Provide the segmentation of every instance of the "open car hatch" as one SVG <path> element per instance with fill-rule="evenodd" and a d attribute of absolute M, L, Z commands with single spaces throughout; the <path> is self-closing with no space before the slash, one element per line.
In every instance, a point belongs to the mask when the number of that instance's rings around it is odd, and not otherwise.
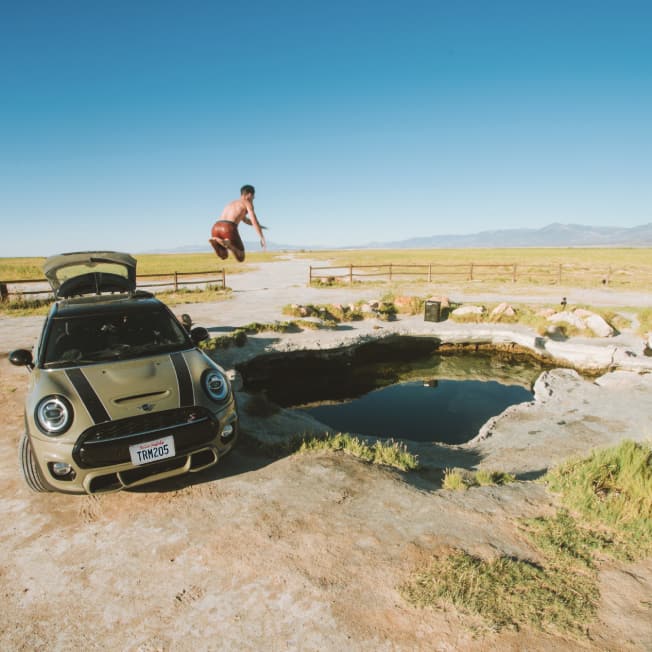
<path fill-rule="evenodd" d="M 44 273 L 57 298 L 67 298 L 75 296 L 118 292 L 123 293 L 134 293 L 136 288 L 136 259 L 126 253 L 107 251 L 91 251 L 67 253 L 49 257 L 44 264 Z"/>

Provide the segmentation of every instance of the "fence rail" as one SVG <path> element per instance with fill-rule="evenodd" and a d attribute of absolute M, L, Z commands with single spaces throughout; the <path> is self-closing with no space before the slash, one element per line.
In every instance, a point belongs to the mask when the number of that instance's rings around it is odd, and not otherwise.
<path fill-rule="evenodd" d="M 309 266 L 309 285 L 318 282 L 329 284 L 335 281 L 346 281 L 351 284 L 373 278 L 390 280 L 417 279 L 429 282 L 456 281 L 484 281 L 546 283 L 553 285 L 568 284 L 614 286 L 624 287 L 630 285 L 652 285 L 652 266 L 645 268 L 628 269 L 611 266 L 590 266 L 573 263 L 538 264 L 518 263 L 434 263 L 414 264 L 392 263 L 357 265 L 352 264 L 336 266 Z"/>
<path fill-rule="evenodd" d="M 226 275 L 224 269 L 216 270 L 188 272 L 173 272 L 169 274 L 149 274 L 137 275 L 136 284 L 138 289 L 153 288 L 166 288 L 176 292 L 181 288 L 186 286 L 203 287 L 210 285 L 217 285 L 224 289 L 226 288 Z M 20 280 L 0 280 L 0 301 L 5 302 L 14 297 L 37 295 L 45 297 L 53 294 L 52 290 L 45 279 L 24 279 Z M 26 289 L 30 287 L 36 287 L 36 289 Z M 141 282 L 142 278 L 147 282 Z"/>

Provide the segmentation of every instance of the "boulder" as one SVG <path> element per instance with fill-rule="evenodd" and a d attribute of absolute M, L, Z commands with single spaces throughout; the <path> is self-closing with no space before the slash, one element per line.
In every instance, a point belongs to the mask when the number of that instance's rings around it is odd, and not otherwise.
<path fill-rule="evenodd" d="M 567 311 L 561 311 L 547 317 L 548 321 L 556 324 L 561 323 L 566 323 L 580 330 L 586 330 L 586 322 L 574 313 Z"/>
<path fill-rule="evenodd" d="M 599 315 L 595 314 L 592 314 L 587 317 L 585 321 L 587 326 L 593 333 L 599 337 L 611 337 L 615 335 L 614 329 Z"/>
<path fill-rule="evenodd" d="M 507 303 L 503 302 L 497 306 L 492 310 L 490 314 L 490 319 L 498 321 L 502 317 L 512 317 L 516 315 L 515 311 L 513 307 Z"/>
<path fill-rule="evenodd" d="M 483 314 L 485 310 L 484 306 L 462 306 L 452 311 L 451 315 L 458 316 L 464 316 L 475 315 L 479 316 Z"/>

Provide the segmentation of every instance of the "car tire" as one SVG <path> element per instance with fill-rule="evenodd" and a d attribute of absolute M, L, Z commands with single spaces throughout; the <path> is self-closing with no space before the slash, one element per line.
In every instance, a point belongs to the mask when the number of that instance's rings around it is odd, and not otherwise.
<path fill-rule="evenodd" d="M 52 488 L 48 486 L 44 479 L 40 469 L 33 454 L 31 444 L 28 436 L 25 432 L 20 440 L 19 449 L 19 459 L 21 471 L 24 479 L 29 488 L 33 491 L 39 493 L 52 491 Z"/>

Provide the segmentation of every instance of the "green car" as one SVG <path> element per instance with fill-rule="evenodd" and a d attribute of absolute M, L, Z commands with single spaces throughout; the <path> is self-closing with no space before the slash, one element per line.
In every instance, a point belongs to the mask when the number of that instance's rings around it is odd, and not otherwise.
<path fill-rule="evenodd" d="M 43 270 L 56 296 L 34 350 L 21 349 L 11 352 L 10 361 L 31 371 L 25 405 L 25 431 L 20 443 L 20 466 L 27 485 L 34 491 L 57 491 L 92 494 L 119 490 L 211 467 L 233 447 L 238 437 L 238 419 L 234 394 L 224 370 L 197 347 L 209 335 L 205 328 L 181 324 L 170 310 L 150 293 L 136 290 L 136 260 L 128 254 L 116 252 L 81 252 L 48 257 Z"/>

